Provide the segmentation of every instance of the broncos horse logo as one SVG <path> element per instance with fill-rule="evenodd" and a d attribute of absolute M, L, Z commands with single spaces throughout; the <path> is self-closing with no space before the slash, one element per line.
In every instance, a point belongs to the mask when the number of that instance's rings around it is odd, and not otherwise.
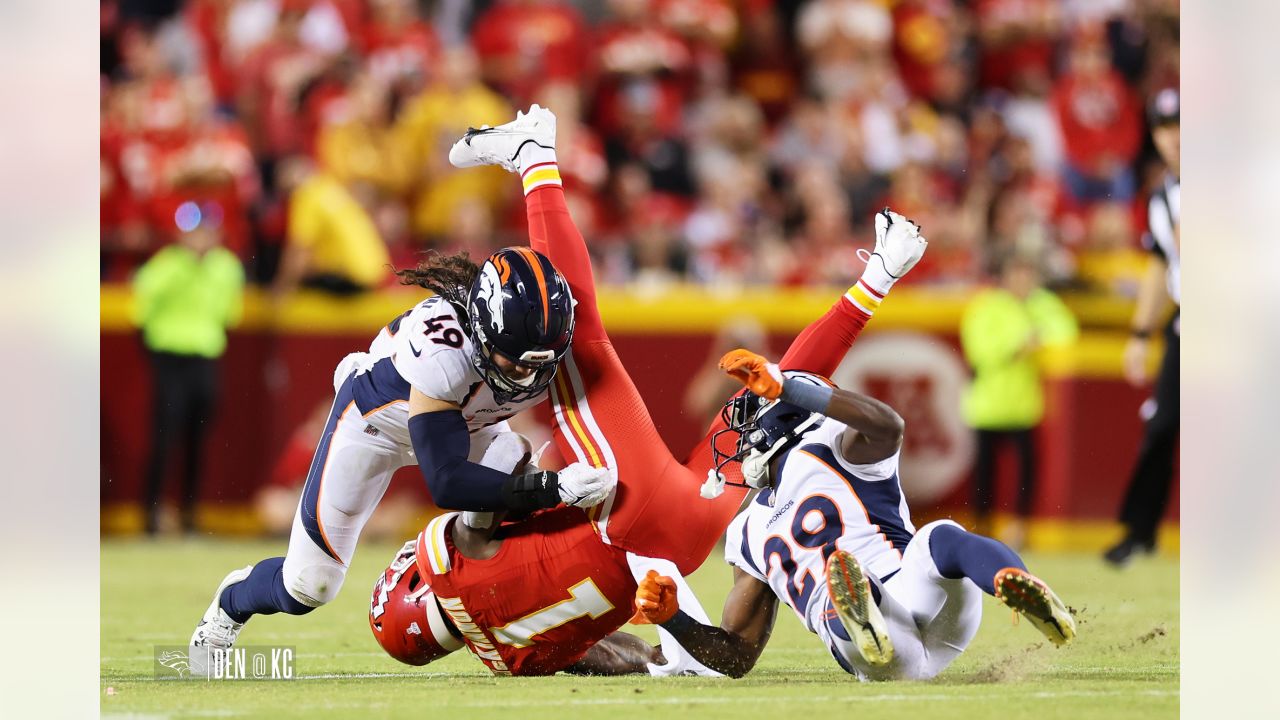
<path fill-rule="evenodd" d="M 504 326 L 504 320 L 502 312 L 502 285 L 503 279 L 499 275 L 499 270 L 493 262 L 486 262 L 481 269 L 480 282 L 478 297 L 488 309 L 492 323 L 497 332 L 503 332 Z M 509 276 L 510 270 L 506 264 L 505 259 L 499 258 L 504 263 L 504 275 Z"/>
<path fill-rule="evenodd" d="M 188 655 L 180 651 L 165 651 L 158 656 L 157 660 L 161 665 L 172 669 L 177 672 L 178 676 L 184 678 L 190 673 L 190 667 Z"/>

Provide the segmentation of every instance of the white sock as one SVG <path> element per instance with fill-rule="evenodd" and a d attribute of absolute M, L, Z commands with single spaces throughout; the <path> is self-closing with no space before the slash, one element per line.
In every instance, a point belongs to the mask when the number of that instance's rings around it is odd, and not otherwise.
<path fill-rule="evenodd" d="M 859 281 L 849 288 L 845 295 L 846 299 L 856 307 L 868 315 L 873 315 L 897 279 L 888 273 L 880 256 L 873 254 L 867 258 L 867 265 Z"/>
<path fill-rule="evenodd" d="M 555 165 L 557 161 L 555 149 L 543 147 L 532 142 L 526 142 L 519 151 L 517 158 L 517 167 L 520 174 L 523 178 L 527 171 L 534 169 L 538 166 Z"/>

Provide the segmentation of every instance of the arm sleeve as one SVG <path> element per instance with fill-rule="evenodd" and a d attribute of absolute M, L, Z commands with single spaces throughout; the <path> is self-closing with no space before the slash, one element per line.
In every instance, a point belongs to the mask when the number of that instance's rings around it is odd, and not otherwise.
<path fill-rule="evenodd" d="M 452 410 L 419 414 L 411 417 L 408 423 L 411 441 L 421 470 L 433 500 L 438 507 L 451 510 L 494 511 L 507 508 L 502 491 L 510 475 L 467 460 L 470 448 L 470 436 L 461 412 Z"/>
<path fill-rule="evenodd" d="M 598 310 L 591 263 L 585 240 L 571 218 L 562 188 L 558 186 L 548 185 L 533 190 L 525 197 L 531 247 L 547 256 L 569 283 L 575 302 L 575 339 L 600 340 L 608 339 Z"/>

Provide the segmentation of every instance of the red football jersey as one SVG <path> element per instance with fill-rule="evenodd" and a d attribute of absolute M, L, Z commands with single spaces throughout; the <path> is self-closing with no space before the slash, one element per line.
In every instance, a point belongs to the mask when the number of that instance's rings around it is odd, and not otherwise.
<path fill-rule="evenodd" d="M 591 646 L 626 623 L 634 613 L 635 581 L 628 566 L 625 551 L 602 542 L 581 510 L 564 506 L 511 526 L 498 552 L 491 559 L 479 560 L 463 557 L 452 542 L 450 529 L 457 513 L 446 514 L 432 521 L 418 538 L 417 563 L 440 603 L 474 654 L 497 675 L 546 675 L 561 671 L 580 660 Z"/>

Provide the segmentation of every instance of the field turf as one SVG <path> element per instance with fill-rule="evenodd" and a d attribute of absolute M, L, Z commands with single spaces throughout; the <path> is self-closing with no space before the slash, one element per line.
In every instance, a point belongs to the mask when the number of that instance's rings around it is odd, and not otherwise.
<path fill-rule="evenodd" d="M 755 671 L 740 681 L 693 678 L 495 678 L 464 651 L 422 669 L 400 665 L 381 653 L 368 628 L 369 589 L 396 549 L 392 545 L 362 544 L 341 595 L 333 604 L 303 617 L 255 617 L 241 636 L 241 645 L 295 645 L 299 678 L 292 681 L 154 681 L 153 645 L 184 645 L 218 582 L 228 570 L 283 551 L 285 542 L 103 540 L 101 554 L 101 706 L 104 718 L 190 717 L 337 718 L 477 718 L 503 715 L 522 719 L 596 716 L 614 719 L 682 717 L 811 720 L 872 716 L 878 718 L 1122 718 L 1177 717 L 1179 694 L 1178 566 L 1176 558 L 1143 559 L 1124 572 L 1110 570 L 1094 555 L 1027 555 L 1031 570 L 1048 580 L 1077 614 L 1081 635 L 1073 646 L 1060 650 L 1048 645 L 1027 622 L 1014 626 L 1010 612 L 988 597 L 981 630 L 966 653 L 940 677 L 928 683 L 860 684 L 841 671 L 789 610 L 783 610 L 771 642 Z M 713 618 L 717 619 L 731 573 L 716 555 L 691 580 Z M 631 629 L 652 640 L 651 628 Z"/>

